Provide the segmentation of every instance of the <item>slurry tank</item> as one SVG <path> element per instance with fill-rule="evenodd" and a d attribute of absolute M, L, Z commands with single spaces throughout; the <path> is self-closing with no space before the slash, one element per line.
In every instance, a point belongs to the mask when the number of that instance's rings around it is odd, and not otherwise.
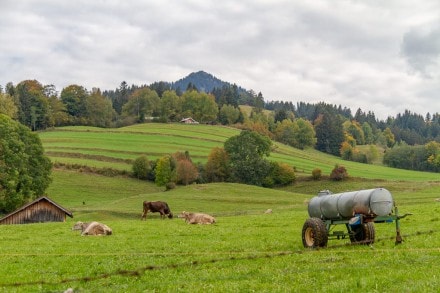
<path fill-rule="evenodd" d="M 311 199 L 308 206 L 308 212 L 310 217 L 316 217 L 324 220 L 329 219 L 345 219 L 353 217 L 356 214 L 361 214 L 371 216 L 386 216 L 391 214 L 394 203 L 391 193 L 386 188 L 377 188 L 372 189 L 333 194 L 328 191 L 322 191 L 316 196 Z"/>

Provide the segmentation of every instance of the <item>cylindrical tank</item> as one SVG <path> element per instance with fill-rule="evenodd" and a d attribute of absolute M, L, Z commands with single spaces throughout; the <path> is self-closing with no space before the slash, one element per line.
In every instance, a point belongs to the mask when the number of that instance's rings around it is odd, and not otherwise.
<path fill-rule="evenodd" d="M 375 188 L 377 189 L 372 189 L 333 194 L 328 191 L 322 191 L 316 196 L 311 199 L 308 206 L 308 212 L 310 217 L 316 217 L 324 219 L 333 219 L 350 218 L 357 214 L 384 216 L 391 214 L 394 202 L 391 194 L 387 189 L 381 188 Z"/>

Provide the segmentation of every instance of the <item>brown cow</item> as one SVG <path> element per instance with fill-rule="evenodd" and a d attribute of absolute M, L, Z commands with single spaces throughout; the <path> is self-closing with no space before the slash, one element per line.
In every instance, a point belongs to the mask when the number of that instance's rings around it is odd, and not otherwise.
<path fill-rule="evenodd" d="M 190 224 L 211 224 L 216 223 L 216 222 L 215 218 L 207 214 L 201 213 L 192 213 L 183 211 L 179 216 L 179 218 L 185 218 L 185 222 L 189 223 Z"/>
<path fill-rule="evenodd" d="M 107 226 L 107 225 L 97 222 L 83 223 L 85 222 L 77 222 L 72 228 L 72 230 L 81 230 L 81 236 L 92 235 L 112 235 L 112 229 Z"/>
<path fill-rule="evenodd" d="M 166 202 L 158 201 L 151 202 L 147 201 L 143 201 L 143 213 L 141 217 L 141 220 L 145 219 L 146 221 L 146 218 L 148 211 L 155 212 L 159 212 L 161 216 L 162 220 L 168 214 L 168 218 L 172 219 L 173 215 L 167 203 Z"/>

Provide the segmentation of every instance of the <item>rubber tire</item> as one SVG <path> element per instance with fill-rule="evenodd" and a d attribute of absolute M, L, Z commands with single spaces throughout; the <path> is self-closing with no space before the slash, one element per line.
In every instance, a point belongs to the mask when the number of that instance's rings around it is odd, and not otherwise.
<path fill-rule="evenodd" d="M 311 218 L 307 219 L 303 226 L 302 233 L 302 241 L 305 248 L 311 248 L 326 247 L 328 240 L 328 234 L 326 226 L 324 222 L 320 218 Z"/>
<path fill-rule="evenodd" d="M 350 241 L 353 243 L 357 243 L 359 242 L 366 245 L 373 244 L 375 239 L 375 227 L 373 222 L 368 222 L 366 223 L 354 226 L 351 227 L 351 231 L 354 232 L 354 235 L 350 234 Z"/>

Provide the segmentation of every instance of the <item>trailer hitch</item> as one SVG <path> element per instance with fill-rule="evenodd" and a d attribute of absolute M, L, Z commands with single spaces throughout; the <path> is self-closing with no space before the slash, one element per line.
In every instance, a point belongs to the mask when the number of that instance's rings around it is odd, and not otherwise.
<path fill-rule="evenodd" d="M 398 210 L 397 206 L 395 206 L 395 210 L 396 232 L 396 239 L 395 244 L 401 244 L 403 241 L 400 231 L 400 222 L 399 220 L 404 218 L 407 216 L 412 215 L 412 213 L 405 213 L 404 215 L 400 216 L 398 214 Z"/>

